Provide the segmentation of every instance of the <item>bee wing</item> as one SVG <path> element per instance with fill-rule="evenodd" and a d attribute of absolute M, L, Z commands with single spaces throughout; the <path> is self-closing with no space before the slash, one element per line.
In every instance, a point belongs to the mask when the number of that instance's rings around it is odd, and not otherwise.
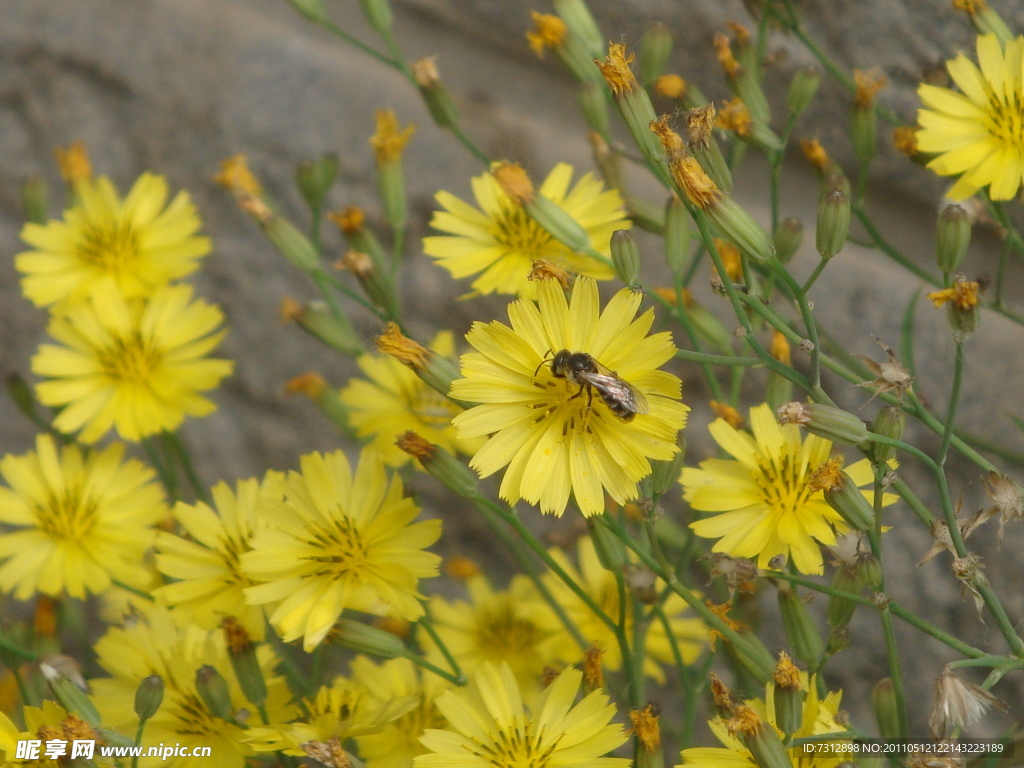
<path fill-rule="evenodd" d="M 636 388 L 595 360 L 599 373 L 585 372 L 577 372 L 577 377 L 624 404 L 632 411 L 637 414 L 647 414 L 649 410 L 649 405 L 643 394 Z"/>

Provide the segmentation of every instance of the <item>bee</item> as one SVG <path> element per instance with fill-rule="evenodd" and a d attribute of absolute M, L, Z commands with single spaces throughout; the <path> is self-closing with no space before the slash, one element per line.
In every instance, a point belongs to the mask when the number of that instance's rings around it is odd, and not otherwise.
<path fill-rule="evenodd" d="M 641 392 L 598 361 L 588 353 L 580 352 L 571 352 L 566 348 L 554 354 L 550 359 L 551 372 L 554 377 L 564 379 L 580 387 L 579 391 L 569 399 L 574 399 L 581 396 L 586 392 L 588 409 L 592 404 L 593 394 L 596 391 L 601 399 L 613 414 L 624 422 L 630 422 L 637 414 L 647 414 L 649 410 L 648 402 Z M 538 367 L 538 371 L 548 359 L 544 359 Z"/>

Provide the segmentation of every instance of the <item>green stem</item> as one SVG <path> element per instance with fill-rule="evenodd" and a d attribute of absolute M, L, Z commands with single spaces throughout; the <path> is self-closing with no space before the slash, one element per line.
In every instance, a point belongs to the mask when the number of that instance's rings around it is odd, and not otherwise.
<path fill-rule="evenodd" d="M 951 395 L 937 460 L 937 464 L 944 465 L 951 440 L 953 436 L 953 427 L 960 393 L 963 371 L 963 346 L 961 342 L 957 342 L 955 347 L 954 374 Z"/>
<path fill-rule="evenodd" d="M 1005 272 L 1011 250 L 1011 239 L 1005 236 L 1000 249 L 995 291 L 996 291 L 994 304 L 997 308 L 1002 306 Z"/>
<path fill-rule="evenodd" d="M 138 726 L 136 731 L 134 743 L 136 747 L 140 747 L 145 725 L 147 721 L 140 718 Z M 137 768 L 140 755 L 136 754 L 132 756 L 132 768 Z"/>
<path fill-rule="evenodd" d="M 456 660 L 438 634 L 432 624 L 428 616 L 424 615 L 418 622 L 424 629 L 441 652 L 446 662 L 450 667 L 455 678 L 462 681 L 455 683 L 458 685 L 466 685 L 466 679 L 464 674 Z"/>
<path fill-rule="evenodd" d="M 197 474 L 190 456 L 184 444 L 177 433 L 164 431 L 162 437 L 172 453 L 176 455 L 197 498 L 208 505 L 210 501 L 206 487 L 201 483 Z"/>
<path fill-rule="evenodd" d="M 675 357 L 685 360 L 704 364 L 730 366 L 763 366 L 763 361 L 758 358 L 722 355 L 686 350 L 677 350 Z"/>
<path fill-rule="evenodd" d="M 829 259 L 822 258 L 808 279 L 803 286 L 802 290 L 805 294 L 809 291 L 816 281 L 829 261 Z"/>
<path fill-rule="evenodd" d="M 721 387 L 710 365 L 710 361 L 698 359 L 704 355 L 702 345 L 690 319 L 685 310 L 682 281 L 679 275 L 674 275 L 676 302 L 674 315 L 680 323 L 695 349 L 694 353 L 698 358 L 691 357 L 690 359 L 699 362 L 714 400 L 720 401 L 722 397 Z"/>
<path fill-rule="evenodd" d="M 465 676 L 460 673 L 456 675 L 441 668 L 415 653 L 408 651 L 402 655 L 418 666 L 435 674 L 453 684 L 459 686 L 464 686 L 467 682 Z"/>
<path fill-rule="evenodd" d="M 0 650 L 17 656 L 27 661 L 33 662 L 39 659 L 38 655 L 0 636 Z"/>
<path fill-rule="evenodd" d="M 155 601 L 155 598 L 147 592 L 141 589 L 134 587 L 116 579 L 111 579 L 111 583 L 115 586 L 151 602 Z"/>
<path fill-rule="evenodd" d="M 160 480 L 172 502 L 177 501 L 177 483 L 174 475 L 165 464 L 160 455 L 160 453 L 154 443 L 152 438 L 143 438 L 140 442 L 151 464 L 156 471 Z"/>

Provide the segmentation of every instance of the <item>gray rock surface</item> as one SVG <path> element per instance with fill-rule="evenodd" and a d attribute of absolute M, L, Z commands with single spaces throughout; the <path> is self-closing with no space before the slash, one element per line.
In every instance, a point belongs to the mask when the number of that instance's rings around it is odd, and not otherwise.
<path fill-rule="evenodd" d="M 420 126 L 405 158 L 414 222 L 402 291 L 412 329 L 422 337 L 443 326 L 463 333 L 474 319 L 504 318 L 503 300 L 452 301 L 466 289 L 455 285 L 418 250 L 437 188 L 468 196 L 469 178 L 482 168 L 436 127 L 400 75 L 310 26 L 279 0 L 0 0 L 0 254 L 0 373 L 27 372 L 29 358 L 44 336 L 45 316 L 20 297 L 11 257 L 20 250 L 18 184 L 26 175 L 41 174 L 59 191 L 51 150 L 78 138 L 86 142 L 98 171 L 111 175 L 124 191 L 142 170 L 154 170 L 192 193 L 215 247 L 195 281 L 201 295 L 224 306 L 232 330 L 221 352 L 237 361 L 237 373 L 216 394 L 219 412 L 184 429 L 206 483 L 295 466 L 300 453 L 342 445 L 341 436 L 306 402 L 281 396 L 286 379 L 312 367 L 340 385 L 355 369 L 277 321 L 281 296 L 312 297 L 313 288 L 280 258 L 224 192 L 211 183 L 220 159 L 242 151 L 284 212 L 299 223 L 306 218 L 292 179 L 295 163 L 332 150 L 341 155 L 341 180 L 330 196 L 333 208 L 354 202 L 366 207 L 374 225 L 382 224 L 368 143 L 375 109 L 389 107 Z M 575 87 L 564 75 L 532 58 L 522 41 L 527 5 L 466 0 L 409 0 L 397 10 L 397 36 L 410 59 L 434 53 L 472 134 L 491 155 L 521 160 L 538 176 L 560 159 L 589 168 L 584 121 L 575 112 Z M 915 113 L 914 85 L 923 71 L 969 43 L 967 25 L 945 4 L 925 0 L 802 2 L 810 28 L 845 67 L 881 65 L 894 84 L 882 98 L 907 118 Z M 871 334 L 896 345 L 903 307 L 920 285 L 877 253 L 850 244 L 822 276 L 813 293 L 822 322 L 857 352 L 881 358 Z M 968 348 L 968 370 L 958 424 L 1020 450 L 1022 439 L 1005 414 L 1024 415 L 1019 399 L 1021 329 L 988 316 Z M 994 653 L 1004 649 L 990 621 L 982 627 L 948 575 L 948 557 L 941 556 L 920 569 L 914 565 L 931 545 L 926 530 L 901 522 L 911 514 L 900 506 L 887 539 L 897 598 L 935 623 Z M 742 3 L 604 2 L 594 3 L 608 37 L 635 42 L 651 20 L 665 19 L 679 35 L 672 68 L 695 80 L 713 97 L 726 95 L 711 58 L 710 37 L 729 18 L 743 18 Z M 930 260 L 933 206 L 943 185 L 886 154 L 876 166 L 878 195 L 872 203 L 884 232 L 925 265 Z M 855 647 L 828 667 L 859 724 L 870 729 L 866 695 L 885 668 L 878 626 L 863 620 L 854 639 Z M 921 297 L 916 314 L 918 385 L 941 414 L 950 387 L 952 348 L 942 314 Z M 932 680 L 950 657 L 943 647 L 900 626 L 899 631 L 917 733 L 923 736 Z M 1019 530 L 1010 530 L 1000 551 L 992 529 L 972 537 L 1011 616 L 1024 616 Z M 465 509 L 448 507 L 443 554 L 471 549 L 490 562 L 502 562 L 503 554 Z M 834 88 L 825 88 L 820 103 L 799 126 L 799 135 L 819 135 L 842 156 L 848 149 L 838 138 L 847 107 Z M 783 215 L 799 215 L 812 226 L 817 184 L 795 159 L 784 180 Z M 689 431 L 692 461 L 709 455 L 707 399 L 696 369 L 681 367 L 689 400 L 696 404 Z M 0 450 L 20 453 L 31 446 L 35 429 L 0 397 Z M 983 503 L 978 471 L 956 463 L 952 489 L 972 511 Z M 752 159 L 737 180 L 740 197 L 763 207 L 766 173 Z M 354 3 L 330 3 L 339 25 L 370 40 Z M 994 273 L 995 247 L 982 238 L 973 251 L 968 271 Z M 783 83 L 790 68 L 806 60 L 793 41 L 778 40 L 792 54 L 768 83 Z M 831 379 L 828 384 L 854 409 L 863 406 L 868 394 Z M 809 274 L 818 257 L 806 246 L 793 264 L 798 278 Z M 1020 684 L 1007 679 L 997 691 L 1021 708 Z M 428 509 L 440 509 L 432 482 L 416 481 Z M 902 471 L 918 487 L 930 486 L 923 471 L 910 460 Z M 727 318 L 726 304 L 701 289 L 702 299 Z M 368 340 L 378 329 L 372 318 L 360 316 L 360 330 Z M 1024 9 L 994 4 L 1021 27 Z M 638 175 L 635 188 L 655 199 L 657 190 Z M 658 280 L 661 259 L 652 258 L 644 272 Z M 937 438 L 916 434 L 928 451 L 937 448 Z M 328 234 L 327 252 L 340 251 L 341 241 Z"/>

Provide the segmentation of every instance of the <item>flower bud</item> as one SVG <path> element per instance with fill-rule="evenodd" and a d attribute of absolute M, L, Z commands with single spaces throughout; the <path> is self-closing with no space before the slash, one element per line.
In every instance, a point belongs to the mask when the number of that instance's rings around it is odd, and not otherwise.
<path fill-rule="evenodd" d="M 704 169 L 716 186 L 727 194 L 732 193 L 733 183 L 730 167 L 719 146 L 713 130 L 716 120 L 716 109 L 711 103 L 703 106 L 690 109 L 685 116 L 689 147 L 700 168 Z"/>
<path fill-rule="evenodd" d="M 704 211 L 720 233 L 756 262 L 763 264 L 769 261 L 775 254 L 774 246 L 766 233 L 738 203 L 730 197 L 723 196 Z"/>
<path fill-rule="evenodd" d="M 316 161 L 304 161 L 299 163 L 296 169 L 296 181 L 304 200 L 312 210 L 317 211 L 321 209 L 325 196 L 337 178 L 339 163 L 337 155 L 333 153 L 327 153 Z"/>
<path fill-rule="evenodd" d="M 883 583 L 883 575 L 881 562 L 874 554 L 866 553 L 858 556 L 856 567 L 859 579 L 865 585 L 872 591 L 878 591 L 882 589 Z"/>
<path fill-rule="evenodd" d="M 694 300 L 683 308 L 701 339 L 722 354 L 728 355 L 732 353 L 732 344 L 733 336 L 718 317 L 705 307 Z"/>
<path fill-rule="evenodd" d="M 846 472 L 835 467 L 830 471 L 814 475 L 808 486 L 823 490 L 825 500 L 854 530 L 865 531 L 871 529 L 875 522 L 874 510 L 862 492 Z"/>
<path fill-rule="evenodd" d="M 677 196 L 672 195 L 666 206 L 665 213 L 665 229 L 664 234 L 666 262 L 674 275 L 682 275 L 689 262 L 691 234 L 691 224 L 690 215 L 683 204 Z"/>
<path fill-rule="evenodd" d="M 335 315 L 325 302 L 318 300 L 310 300 L 304 306 L 290 299 L 285 299 L 282 304 L 282 316 L 285 320 L 297 323 L 304 331 L 328 346 L 344 354 L 355 357 L 362 354 L 365 350 L 357 332 L 344 314 Z"/>
<path fill-rule="evenodd" d="M 877 140 L 877 117 L 875 108 L 873 103 L 868 106 L 855 106 L 851 114 L 851 132 L 855 157 L 862 167 L 868 165 L 874 156 Z"/>
<path fill-rule="evenodd" d="M 347 270 L 354 276 L 373 305 L 381 309 L 386 317 L 393 318 L 397 315 L 397 302 L 389 269 L 382 271 L 377 269 L 370 255 L 353 250 L 349 250 L 335 264 L 336 268 Z"/>
<path fill-rule="evenodd" d="M 820 660 L 824 647 L 823 641 L 809 613 L 806 602 L 797 593 L 789 583 L 781 582 L 778 588 L 778 601 L 786 635 L 797 658 L 810 667 L 815 667 Z"/>
<path fill-rule="evenodd" d="M 312 21 L 318 23 L 322 23 L 328 21 L 328 14 L 323 0 L 290 0 L 293 6 L 302 14 Z"/>
<path fill-rule="evenodd" d="M 628 230 L 617 230 L 612 233 L 610 247 L 613 264 L 617 275 L 621 281 L 631 288 L 635 286 L 639 272 L 639 251 L 634 237 Z"/>
<path fill-rule="evenodd" d="M 267 211 L 264 215 L 261 208 L 256 214 L 265 233 L 277 250 L 296 267 L 305 272 L 310 273 L 319 269 L 319 256 L 315 248 L 308 238 L 284 218 Z"/>
<path fill-rule="evenodd" d="M 266 702 L 267 696 L 266 683 L 256 653 L 256 647 L 243 626 L 234 617 L 226 617 L 222 623 L 225 635 L 228 654 L 237 681 L 246 699 L 258 708 Z"/>
<path fill-rule="evenodd" d="M 164 692 L 164 682 L 160 675 L 152 674 L 142 679 L 135 693 L 134 704 L 134 711 L 140 721 L 150 720 L 156 713 L 162 703 Z"/>
<path fill-rule="evenodd" d="M 978 35 L 995 34 L 1000 44 L 1003 49 L 1012 40 L 1014 36 L 1010 29 L 998 13 L 990 7 L 986 0 L 953 0 L 954 7 L 967 12 L 970 17 L 972 24 Z"/>
<path fill-rule="evenodd" d="M 803 240 L 803 225 L 800 219 L 795 217 L 788 217 L 780 222 L 775 232 L 774 243 L 777 257 L 781 263 L 785 264 L 789 262 L 799 249 Z"/>
<path fill-rule="evenodd" d="M 831 627 L 827 640 L 826 653 L 830 656 L 834 655 L 848 648 L 850 644 L 850 634 L 848 625 Z"/>
<path fill-rule="evenodd" d="M 783 405 L 778 411 L 779 424 L 794 423 L 804 427 L 807 431 L 836 443 L 847 445 L 858 445 L 868 438 L 867 427 L 861 419 L 853 414 L 833 406 L 817 403 L 802 403 L 793 401 Z"/>
<path fill-rule="evenodd" d="M 196 671 L 195 680 L 198 693 L 212 715 L 227 720 L 233 720 L 233 710 L 230 695 L 226 681 L 219 671 L 211 665 L 204 665 Z"/>
<path fill-rule="evenodd" d="M 440 78 L 436 66 L 436 56 L 422 58 L 412 63 L 411 67 L 414 80 L 436 125 L 445 129 L 451 129 L 457 125 L 458 117 L 456 108 L 446 88 Z"/>
<path fill-rule="evenodd" d="M 735 714 L 726 723 L 729 733 L 739 740 L 750 752 L 758 768 L 792 768 L 792 763 L 778 735 L 772 727 L 764 722 L 749 705 L 736 706 Z"/>
<path fill-rule="evenodd" d="M 565 23 L 571 36 L 579 40 L 591 57 L 600 57 L 604 51 L 604 37 L 584 0 L 554 0 L 553 4 L 556 12 Z"/>
<path fill-rule="evenodd" d="M 559 242 L 575 252 L 585 251 L 590 248 L 590 240 L 586 231 L 578 221 L 551 199 L 541 195 L 537 195 L 531 200 L 524 202 L 523 207 L 540 226 Z"/>
<path fill-rule="evenodd" d="M 591 519 L 587 519 L 586 524 L 599 561 L 606 570 L 619 575 L 623 568 L 628 562 L 625 546 L 621 540 L 605 526 Z"/>
<path fill-rule="evenodd" d="M 775 685 L 774 692 L 774 705 L 776 720 L 776 724 L 789 739 L 801 726 L 803 721 L 804 694 L 801 687 L 799 668 L 795 666 L 785 651 L 779 653 L 779 661 L 775 668 L 772 678 Z"/>
<path fill-rule="evenodd" d="M 47 208 L 47 186 L 45 180 L 39 176 L 30 176 L 23 180 L 20 191 L 23 209 L 26 222 L 43 225 L 48 221 Z"/>
<path fill-rule="evenodd" d="M 951 204 L 944 207 L 939 213 L 936 236 L 936 257 L 939 268 L 945 273 L 952 273 L 957 271 L 965 258 L 971 237 L 971 225 L 969 217 L 965 209 L 959 205 Z"/>
<path fill-rule="evenodd" d="M 906 423 L 906 415 L 901 409 L 894 406 L 886 406 L 878 412 L 871 426 L 871 433 L 895 440 L 901 440 Z M 869 447 L 869 456 L 873 462 L 881 464 L 887 463 L 893 459 L 896 453 L 896 447 L 877 442 L 872 442 Z"/>
<path fill-rule="evenodd" d="M 655 22 L 642 36 L 640 44 L 640 64 L 641 82 L 649 89 L 664 71 L 673 46 L 673 37 L 669 28 L 663 22 Z"/>
<path fill-rule="evenodd" d="M 328 636 L 333 643 L 359 652 L 387 659 L 392 659 L 405 655 L 406 649 L 400 638 L 390 632 L 350 619 L 340 618 Z"/>
<path fill-rule="evenodd" d="M 412 431 L 408 431 L 398 437 L 395 444 L 403 451 L 419 461 L 425 470 L 458 495 L 467 498 L 476 497 L 478 479 L 475 473 L 465 464 L 440 446 L 434 445 Z"/>
<path fill-rule="evenodd" d="M 69 713 L 76 713 L 93 727 L 99 727 L 101 720 L 100 714 L 85 692 L 75 681 L 52 665 L 43 661 L 39 666 L 40 671 L 51 689 L 58 703 Z M 70 661 L 69 657 L 62 657 L 66 660 Z"/>
<path fill-rule="evenodd" d="M 364 15 L 372 28 L 380 34 L 384 34 L 390 30 L 393 20 L 392 12 L 388 0 L 360 0 L 360 4 Z"/>
<path fill-rule="evenodd" d="M 891 678 L 883 678 L 875 686 L 871 694 L 871 702 L 882 739 L 895 739 L 900 737 L 898 706 Z"/>
<path fill-rule="evenodd" d="M 859 604 L 845 598 L 830 596 L 826 613 L 827 623 L 831 628 L 842 627 L 848 625 Z M 854 594 L 859 594 L 863 583 L 855 566 L 844 564 L 836 570 L 830 585 L 835 589 Z"/>
<path fill-rule="evenodd" d="M 823 259 L 830 259 L 842 249 L 849 232 L 851 213 L 849 198 L 840 188 L 833 188 L 825 192 L 820 200 L 817 213 L 816 240 L 816 248 Z"/>
<path fill-rule="evenodd" d="M 815 65 L 807 65 L 796 70 L 790 84 L 787 97 L 787 104 L 790 114 L 795 117 L 803 113 L 811 103 L 818 90 L 821 79 L 821 71 Z"/>
<path fill-rule="evenodd" d="M 606 89 L 593 80 L 587 80 L 582 83 L 579 98 L 580 107 L 590 129 L 603 136 L 607 136 L 610 128 L 608 104 L 606 96 Z"/>
<path fill-rule="evenodd" d="M 654 497 L 659 497 L 671 489 L 680 476 L 685 459 L 686 451 L 686 439 L 681 435 L 678 439 L 679 451 L 669 460 L 652 460 L 651 491 Z"/>

